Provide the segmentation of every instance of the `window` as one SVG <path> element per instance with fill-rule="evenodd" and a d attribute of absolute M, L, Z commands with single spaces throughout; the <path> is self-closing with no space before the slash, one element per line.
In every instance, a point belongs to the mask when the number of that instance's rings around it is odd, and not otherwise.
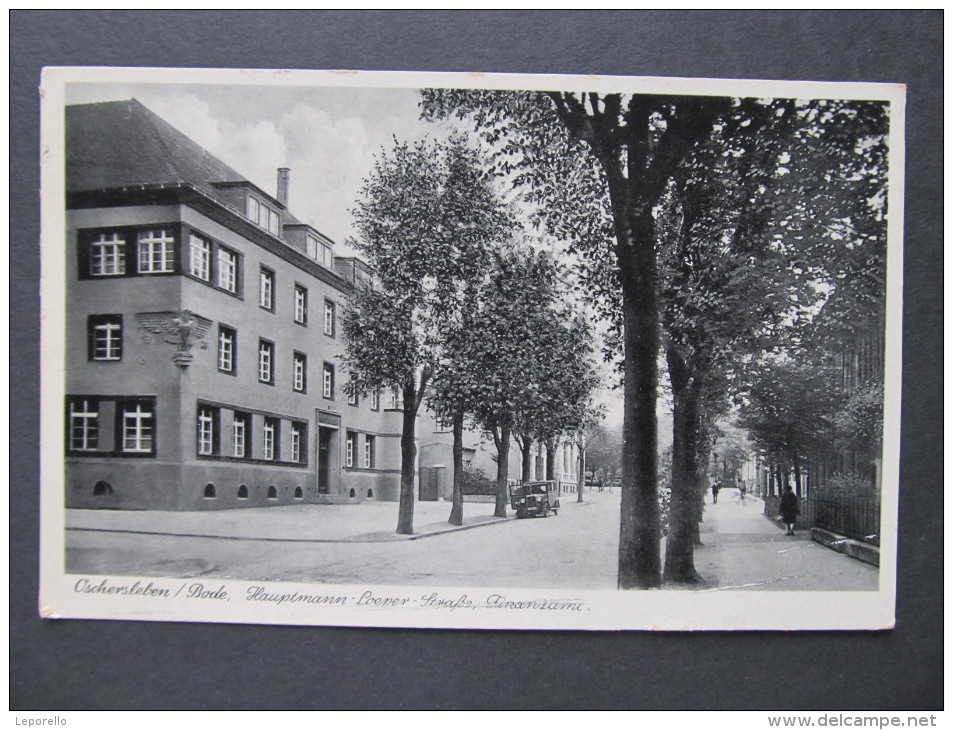
<path fill-rule="evenodd" d="M 199 406 L 198 410 L 197 433 L 197 454 L 205 456 L 213 455 L 218 453 L 218 432 L 219 434 L 218 422 L 219 414 L 218 409 L 207 406 Z"/>
<path fill-rule="evenodd" d="M 237 287 L 238 258 L 235 253 L 223 247 L 219 247 L 218 252 L 218 286 L 223 289 L 231 293 L 236 293 Z"/>
<path fill-rule="evenodd" d="M 364 450 L 363 467 L 369 469 L 374 467 L 375 436 L 365 435 L 364 442 Z"/>
<path fill-rule="evenodd" d="M 125 239 L 122 233 L 115 232 L 100 234 L 98 238 L 90 244 L 89 258 L 90 276 L 113 276 L 125 274 Z"/>
<path fill-rule="evenodd" d="M 232 456 L 239 458 L 244 458 L 250 455 L 247 450 L 247 437 L 249 420 L 250 418 L 248 414 L 236 412 L 233 415 L 232 442 Z"/>
<path fill-rule="evenodd" d="M 260 339 L 259 344 L 259 382 L 274 385 L 274 344 L 266 340 Z"/>
<path fill-rule="evenodd" d="M 347 432 L 346 437 L 345 462 L 345 466 L 350 468 L 354 466 L 356 448 L 357 434 L 353 432 Z"/>
<path fill-rule="evenodd" d="M 332 249 L 329 245 L 321 245 L 321 258 L 320 263 L 326 267 L 331 268 L 333 260 Z"/>
<path fill-rule="evenodd" d="M 122 357 L 122 315 L 114 314 L 107 315 L 90 315 L 87 320 L 88 334 L 88 359 L 96 361 L 119 361 Z"/>
<path fill-rule="evenodd" d="M 267 417 L 264 420 L 263 435 L 263 458 L 267 460 L 277 460 L 279 457 L 279 423 L 278 419 Z"/>
<path fill-rule="evenodd" d="M 246 215 L 252 222 L 274 234 L 278 233 L 280 222 L 280 217 L 277 211 L 273 210 L 263 202 L 249 194 L 246 204 Z"/>
<path fill-rule="evenodd" d="M 259 303 L 262 308 L 273 311 L 274 305 L 274 272 L 262 266 L 260 273 L 260 280 Z"/>
<path fill-rule="evenodd" d="M 235 374 L 236 370 L 236 362 L 235 358 L 236 348 L 236 331 L 233 329 L 224 325 L 220 325 L 218 337 L 218 367 L 219 371 L 231 374 Z"/>
<path fill-rule="evenodd" d="M 249 495 L 247 485 L 240 485 L 237 494 L 237 499 L 248 499 Z"/>
<path fill-rule="evenodd" d="M 400 391 L 398 387 L 395 386 L 391 388 L 391 401 L 390 408 L 396 410 L 400 408 Z"/>
<path fill-rule="evenodd" d="M 169 273 L 174 272 L 175 241 L 172 230 L 168 229 L 144 230 L 138 233 L 138 272 L 142 274 Z"/>
<path fill-rule="evenodd" d="M 257 224 L 259 223 L 261 207 L 260 201 L 250 195 L 247 199 L 246 216 L 253 222 Z"/>
<path fill-rule="evenodd" d="M 280 225 L 280 215 L 277 211 L 269 210 L 269 219 L 268 230 L 273 233 L 277 235 L 279 233 Z"/>
<path fill-rule="evenodd" d="M 272 500 L 277 500 L 278 495 L 277 494 L 277 489 L 274 485 L 270 485 L 267 491 L 267 499 Z"/>
<path fill-rule="evenodd" d="M 306 239 L 307 255 L 313 260 L 317 261 L 319 257 L 319 243 L 317 239 L 309 234 Z"/>
<path fill-rule="evenodd" d="M 294 322 L 301 324 L 307 324 L 307 289 L 301 285 L 295 284 L 294 289 Z"/>
<path fill-rule="evenodd" d="M 307 358 L 303 353 L 295 352 L 293 356 L 293 390 L 300 392 L 306 392 L 307 380 Z"/>
<path fill-rule="evenodd" d="M 380 407 L 380 393 L 379 389 L 373 389 L 370 393 L 370 408 L 374 411 L 378 411 Z"/>
<path fill-rule="evenodd" d="M 336 325 L 335 316 L 335 304 L 329 300 L 325 300 L 324 307 L 324 334 L 333 337 L 335 336 L 335 329 Z"/>
<path fill-rule="evenodd" d="M 333 399 L 334 395 L 334 366 L 328 363 L 324 363 L 323 367 L 322 392 L 324 398 Z"/>
<path fill-rule="evenodd" d="M 193 276 L 206 282 L 210 281 L 211 242 L 193 233 L 190 236 L 190 260 L 189 273 Z"/>
<path fill-rule="evenodd" d="M 242 257 L 240 253 L 224 246 L 204 234 L 190 229 L 189 235 L 187 275 L 230 294 L 240 295 L 242 277 L 241 263 Z M 153 239 L 150 254 L 143 249 L 143 240 L 140 233 L 140 272 L 149 255 L 154 261 L 158 261 L 163 256 L 165 260 L 163 271 L 172 272 L 176 267 L 175 254 L 176 248 L 173 229 L 164 229 L 157 231 L 143 231 Z M 157 234 L 167 234 L 163 239 L 156 239 Z M 162 246 L 166 246 L 165 253 L 160 253 Z M 156 273 L 160 270 L 155 269 L 149 273 Z"/>
<path fill-rule="evenodd" d="M 73 399 L 69 401 L 68 416 L 68 451 L 97 451 L 99 443 L 99 412 L 98 402 L 93 399 Z"/>
<path fill-rule="evenodd" d="M 137 400 L 133 401 L 123 401 L 118 404 L 119 424 L 119 434 L 120 439 L 119 450 L 126 453 L 152 453 L 154 448 L 154 403 L 144 400 Z"/>
<path fill-rule="evenodd" d="M 290 426 L 291 444 L 291 451 L 290 458 L 292 462 L 300 462 L 304 461 L 304 455 L 303 446 L 306 442 L 306 437 L 305 424 L 294 422 Z"/>
<path fill-rule="evenodd" d="M 350 391 L 347 396 L 347 401 L 348 405 L 353 406 L 359 406 L 359 397 L 357 391 Z M 358 375 L 355 373 L 350 373 L 350 380 L 353 385 L 358 379 Z"/>
<path fill-rule="evenodd" d="M 146 456 L 155 454 L 156 398 L 150 396 L 117 398 L 113 396 L 85 396 L 69 396 L 66 401 L 66 449 L 69 454 L 84 454 Z"/>
<path fill-rule="evenodd" d="M 442 432 L 452 431 L 453 427 L 452 420 L 449 420 L 444 417 L 437 416 L 436 421 L 436 430 Z"/>

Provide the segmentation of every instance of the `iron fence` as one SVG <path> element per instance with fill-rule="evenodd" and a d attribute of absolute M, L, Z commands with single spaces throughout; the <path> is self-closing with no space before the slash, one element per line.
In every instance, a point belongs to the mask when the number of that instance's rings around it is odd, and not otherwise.
<path fill-rule="evenodd" d="M 876 499 L 844 496 L 830 496 L 813 494 L 808 500 L 809 510 L 812 514 L 814 526 L 834 532 L 851 538 L 865 541 L 880 546 L 880 502 Z"/>

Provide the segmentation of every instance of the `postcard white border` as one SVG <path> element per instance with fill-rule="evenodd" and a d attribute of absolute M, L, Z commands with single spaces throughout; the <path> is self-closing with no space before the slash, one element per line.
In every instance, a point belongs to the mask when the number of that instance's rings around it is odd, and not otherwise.
<path fill-rule="evenodd" d="M 888 629 L 894 625 L 896 581 L 900 443 L 905 86 L 896 84 L 636 77 L 362 71 L 53 67 L 44 69 L 41 90 L 41 374 L 40 615 L 47 618 L 70 618 L 429 628 L 616 630 L 751 630 Z M 881 559 L 878 591 L 853 592 L 715 591 L 603 591 L 385 586 L 206 580 L 207 587 L 224 589 L 228 597 L 218 600 L 190 600 L 181 595 L 195 579 L 71 575 L 65 572 L 65 528 L 62 405 L 65 394 L 65 268 L 61 260 L 65 227 L 65 152 L 63 142 L 65 86 L 70 83 L 212 84 L 350 87 L 545 89 L 658 93 L 697 95 L 883 100 L 890 103 L 887 287 Z M 248 600 L 248 590 L 263 585 L 268 593 L 343 596 L 347 601 L 335 605 Z M 169 590 L 169 598 L 76 592 L 79 580 L 136 590 Z M 465 595 L 474 606 L 426 608 L 421 599 L 432 593 L 451 602 Z M 360 600 L 366 593 L 406 600 L 403 606 L 376 607 Z M 526 608 L 490 606 L 497 595 Z"/>

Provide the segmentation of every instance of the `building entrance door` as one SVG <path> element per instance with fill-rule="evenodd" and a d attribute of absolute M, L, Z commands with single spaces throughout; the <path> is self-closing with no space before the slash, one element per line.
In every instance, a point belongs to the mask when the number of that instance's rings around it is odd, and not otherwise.
<path fill-rule="evenodd" d="M 439 468 L 420 468 L 419 497 L 419 501 L 437 501 L 439 493 Z"/>
<path fill-rule="evenodd" d="M 318 441 L 317 471 L 318 481 L 318 494 L 329 494 L 330 488 L 330 473 L 331 443 L 334 432 L 335 433 L 334 429 L 323 428 L 319 428 Z"/>

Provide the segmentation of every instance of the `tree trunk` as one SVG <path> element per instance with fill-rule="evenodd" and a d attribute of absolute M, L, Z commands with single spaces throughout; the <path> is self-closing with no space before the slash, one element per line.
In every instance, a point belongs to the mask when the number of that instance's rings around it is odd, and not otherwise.
<path fill-rule="evenodd" d="M 453 469 L 452 506 L 449 520 L 450 524 L 459 526 L 463 524 L 463 496 L 462 492 L 463 482 L 463 425 L 464 415 L 463 410 L 458 408 L 453 412 L 453 442 L 452 453 Z"/>
<path fill-rule="evenodd" d="M 586 466 L 586 455 L 585 446 L 580 442 L 578 446 L 579 453 L 578 460 L 577 489 L 577 503 L 582 503 L 584 500 L 585 476 Z"/>
<path fill-rule="evenodd" d="M 657 286 L 657 265 L 654 244 L 654 223 L 650 208 L 646 207 L 640 215 L 631 217 L 631 226 L 620 239 L 620 277 L 622 282 L 624 363 L 624 402 L 620 534 L 618 582 L 619 588 L 654 588 L 661 584 L 660 525 L 657 485 L 657 433 L 656 408 L 658 382 L 657 357 L 659 345 Z"/>
<path fill-rule="evenodd" d="M 510 427 L 500 427 L 498 432 L 495 436 L 498 457 L 497 464 L 496 489 L 496 497 L 494 517 L 507 517 L 506 508 L 509 496 L 508 491 L 508 464 L 510 444 Z"/>
<path fill-rule="evenodd" d="M 703 545 L 700 534 L 700 524 L 704 521 L 705 497 L 709 490 L 711 480 L 709 479 L 708 468 L 711 452 L 710 427 L 702 427 L 706 421 L 702 420 L 700 424 L 700 430 L 697 436 L 698 451 L 696 457 L 696 464 L 698 481 L 696 493 L 696 519 L 693 539 L 696 547 Z"/>
<path fill-rule="evenodd" d="M 619 125 L 612 107 L 619 108 L 622 100 L 616 95 L 606 95 L 603 112 L 589 114 L 584 104 L 571 96 L 550 93 L 562 120 L 572 134 L 587 141 L 601 161 L 606 178 L 616 242 L 615 248 L 622 298 L 624 369 L 624 406 L 618 587 L 623 588 L 659 587 L 661 581 L 660 534 L 657 482 L 657 435 L 656 406 L 658 381 L 657 360 L 659 348 L 658 273 L 654 211 L 672 171 L 693 146 L 708 135 L 717 116 L 728 108 L 728 100 L 699 97 L 673 97 L 678 111 L 661 137 L 653 135 L 653 116 L 658 113 L 660 100 L 649 95 L 632 94 L 624 111 L 625 127 Z"/>
<path fill-rule="evenodd" d="M 666 545 L 664 574 L 667 581 L 681 583 L 694 583 L 700 580 L 694 566 L 694 548 L 698 514 L 697 502 L 699 494 L 696 458 L 698 450 L 697 441 L 699 410 L 699 388 L 682 356 L 671 347 L 666 351 L 674 400 L 672 460 L 672 482 L 669 519 L 669 530 Z"/>
<path fill-rule="evenodd" d="M 531 461 L 533 440 L 528 437 L 524 437 L 519 443 L 521 451 L 521 481 L 525 483 L 533 480 L 531 471 L 532 467 Z"/>
<path fill-rule="evenodd" d="M 397 534 L 413 535 L 414 499 L 414 483 L 416 464 L 416 435 L 415 431 L 417 410 L 417 389 L 415 381 L 412 376 L 402 387 L 403 403 L 401 445 L 401 472 Z"/>
<path fill-rule="evenodd" d="M 555 481 L 555 447 L 552 441 L 548 441 L 545 445 L 546 453 L 546 460 L 545 479 L 548 481 Z"/>
<path fill-rule="evenodd" d="M 697 547 L 703 546 L 700 530 L 700 525 L 703 521 L 704 507 L 704 496 L 707 491 L 707 486 L 703 484 L 696 487 L 695 494 L 695 514 L 693 519 L 691 532 L 693 545 Z"/>

